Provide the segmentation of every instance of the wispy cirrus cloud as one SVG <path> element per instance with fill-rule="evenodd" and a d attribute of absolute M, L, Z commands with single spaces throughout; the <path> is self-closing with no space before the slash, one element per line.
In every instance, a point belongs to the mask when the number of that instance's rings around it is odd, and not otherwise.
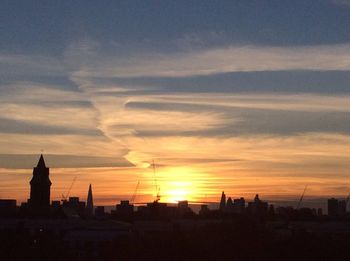
<path fill-rule="evenodd" d="M 7 78 L 8 77 L 39 76 L 43 77 L 48 76 L 59 76 L 66 75 L 67 69 L 64 64 L 60 59 L 51 56 L 37 55 L 15 54 L 0 53 L 0 75 Z"/>
<path fill-rule="evenodd" d="M 112 158 L 121 163 L 125 159 L 142 169 L 147 167 L 151 159 L 156 159 L 161 169 L 191 166 L 206 173 L 220 173 L 222 179 L 227 183 L 232 172 L 241 177 L 267 176 L 284 177 L 294 175 L 304 179 L 308 176 L 326 177 L 337 166 L 337 178 L 343 177 L 348 164 L 342 155 L 348 153 L 347 149 L 349 129 L 347 125 L 350 106 L 346 89 L 341 89 L 342 95 L 325 96 L 320 89 L 304 88 L 300 94 L 292 90 L 287 94 L 273 92 L 277 85 L 283 84 L 284 79 L 294 78 L 296 68 L 303 71 L 303 82 L 307 87 L 308 78 L 317 78 L 319 74 L 304 75 L 307 70 L 342 70 L 347 70 L 349 45 L 289 47 L 236 46 L 186 51 L 166 54 L 144 53 L 140 55 L 126 54 L 122 56 L 100 53 L 100 45 L 87 43 L 81 47 L 75 46 L 63 57 L 67 82 L 47 81 L 23 80 L 2 84 L 0 88 L 2 92 L 0 111 L 3 118 L 21 124 L 23 132 L 15 132 L 8 128 L 1 133 L 0 142 L 5 149 L 0 152 L 17 154 L 30 153 L 44 148 L 47 153 L 56 154 Z M 261 78 L 254 79 L 250 74 L 258 70 L 271 73 L 262 77 L 275 80 L 275 86 L 263 89 L 264 93 L 259 92 Z M 224 73 L 247 71 L 243 77 L 233 73 L 232 79 L 242 77 L 236 83 L 241 89 L 227 89 L 231 81 Z M 110 161 L 92 160 L 90 166 L 110 166 Z M 283 77 L 277 82 L 276 70 L 284 70 Z M 45 136 L 39 133 L 46 127 L 48 131 Z M 346 86 L 347 77 L 343 79 L 342 86 Z M 320 167 L 317 162 L 321 159 L 324 164 Z M 335 78 L 343 74 L 339 73 L 331 76 Z M 301 156 L 297 151 L 306 151 Z M 324 78 L 330 78 L 327 72 Z"/>
<path fill-rule="evenodd" d="M 233 46 L 196 50 L 166 54 L 158 53 L 149 53 L 136 56 L 130 55 L 126 58 L 121 58 L 103 55 L 99 58 L 92 60 L 90 64 L 85 64 L 72 74 L 73 78 L 92 77 L 104 78 L 123 77 L 143 77 L 147 76 L 156 77 L 186 77 L 198 75 L 207 75 L 231 72 L 270 71 L 303 70 L 316 70 L 320 71 L 331 70 L 350 70 L 350 44 L 308 46 L 288 47 L 256 46 L 251 45 Z"/>

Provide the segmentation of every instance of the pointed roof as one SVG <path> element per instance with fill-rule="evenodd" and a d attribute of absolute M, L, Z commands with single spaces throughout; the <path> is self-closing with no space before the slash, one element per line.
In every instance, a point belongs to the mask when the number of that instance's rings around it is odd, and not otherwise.
<path fill-rule="evenodd" d="M 46 168 L 46 166 L 43 155 L 42 153 L 41 155 L 37 165 L 37 168 Z"/>
<path fill-rule="evenodd" d="M 222 210 L 225 208 L 226 204 L 226 196 L 223 190 L 221 197 L 220 204 L 219 208 Z"/>
<path fill-rule="evenodd" d="M 87 208 L 93 208 L 93 202 L 92 187 L 90 183 L 89 187 L 87 201 Z"/>
<path fill-rule="evenodd" d="M 88 196 L 92 196 L 92 188 L 91 184 L 89 185 Z"/>

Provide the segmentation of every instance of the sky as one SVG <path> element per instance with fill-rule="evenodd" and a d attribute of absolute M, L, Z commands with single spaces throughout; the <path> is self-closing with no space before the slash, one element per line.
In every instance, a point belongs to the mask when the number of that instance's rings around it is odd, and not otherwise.
<path fill-rule="evenodd" d="M 252 198 L 257 192 L 264 198 L 275 200 L 297 199 L 308 184 L 305 197 L 345 197 L 350 190 L 350 0 L 263 1 L 166 1 L 29 1 L 3 0 L 0 9 L 0 198 L 16 198 L 20 202 L 27 200 L 29 193 L 29 181 L 40 154 L 44 153 L 52 182 L 51 199 L 58 200 L 68 195 L 69 187 L 73 184 L 71 194 L 86 199 L 88 184 L 92 183 L 95 201 L 99 204 L 114 204 L 121 199 L 130 199 L 135 192 L 138 203 L 155 199 L 158 188 L 163 202 L 171 202 L 184 199 L 197 202 L 218 200 L 223 189 L 228 196 Z"/>

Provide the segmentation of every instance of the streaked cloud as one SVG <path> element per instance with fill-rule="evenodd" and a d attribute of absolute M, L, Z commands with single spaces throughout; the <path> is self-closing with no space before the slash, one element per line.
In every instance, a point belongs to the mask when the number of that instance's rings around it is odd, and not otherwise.
<path fill-rule="evenodd" d="M 348 44 L 338 45 L 283 47 L 249 45 L 190 49 L 165 54 L 161 52 L 128 53 L 121 55 L 103 52 L 100 43 L 87 40 L 82 43 L 70 45 L 61 59 L 44 59 L 43 66 L 37 64 L 38 74 L 26 69 L 33 63 L 41 63 L 41 59 L 20 63 L 13 59 L 12 64 L 20 69 L 15 74 L 0 83 L 0 134 L 0 165 L 5 173 L 23 173 L 19 168 L 30 167 L 34 163 L 23 161 L 23 154 L 28 155 L 38 154 L 42 148 L 57 176 L 57 193 L 64 191 L 64 187 L 78 172 L 84 172 L 81 182 L 82 186 L 76 190 L 79 195 L 85 195 L 85 185 L 92 181 L 100 187 L 101 200 L 115 200 L 122 194 L 124 198 L 133 190 L 137 180 L 146 180 L 140 193 L 149 197 L 152 193 L 150 162 L 154 159 L 157 163 L 157 172 L 166 196 L 174 189 L 174 176 L 183 179 L 179 184 L 195 184 L 196 192 L 195 199 L 204 199 L 206 192 L 212 198 L 219 190 L 224 189 L 233 194 L 249 195 L 257 190 L 268 196 L 271 185 L 279 197 L 288 196 L 303 188 L 306 181 L 312 183 L 314 196 L 321 191 L 333 193 L 347 174 L 349 166 L 349 120 L 350 103 L 347 71 L 350 67 L 350 48 Z M 18 179 L 19 186 L 25 191 L 23 182 Z M 61 177 L 57 173 L 70 173 Z"/>
<path fill-rule="evenodd" d="M 308 46 L 286 47 L 258 46 L 251 45 L 233 46 L 218 48 L 214 48 L 167 54 L 157 53 L 151 53 L 134 56 L 132 54 L 126 58 L 111 57 L 105 55 L 98 59 L 92 60 L 90 64 L 85 64 L 77 71 L 73 73 L 73 77 L 98 77 L 102 78 L 125 77 L 143 77 L 147 76 L 158 77 L 185 77 L 199 75 L 207 75 L 232 72 L 267 71 L 306 70 L 316 70 L 320 71 L 331 70 L 350 70 L 350 45 L 346 44 L 333 45 Z M 86 59 L 85 55 L 82 59 Z"/>
<path fill-rule="evenodd" d="M 106 157 L 101 157 L 69 155 L 63 155 L 45 154 L 45 162 L 48 167 L 53 168 L 74 168 L 109 167 L 131 167 L 134 166 L 124 159 L 120 158 Z M 38 155 L 32 154 L 0 154 L 0 168 L 15 169 L 32 169 L 38 159 Z"/>
<path fill-rule="evenodd" d="M 58 59 L 54 57 L 47 55 L 48 56 L 40 55 L 35 55 L 27 54 L 29 55 L 20 54 L 16 54 L 0 53 L 0 75 L 5 78 L 10 77 L 33 76 L 39 76 L 43 77 L 48 76 L 59 76 L 66 75 L 66 69 L 64 64 Z"/>

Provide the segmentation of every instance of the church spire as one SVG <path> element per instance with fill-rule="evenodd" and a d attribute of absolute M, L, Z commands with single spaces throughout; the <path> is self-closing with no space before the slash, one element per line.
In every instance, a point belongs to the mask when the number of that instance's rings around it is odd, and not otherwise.
<path fill-rule="evenodd" d="M 46 168 L 46 166 L 43 155 L 42 153 L 41 155 L 37 165 L 37 168 Z"/>

